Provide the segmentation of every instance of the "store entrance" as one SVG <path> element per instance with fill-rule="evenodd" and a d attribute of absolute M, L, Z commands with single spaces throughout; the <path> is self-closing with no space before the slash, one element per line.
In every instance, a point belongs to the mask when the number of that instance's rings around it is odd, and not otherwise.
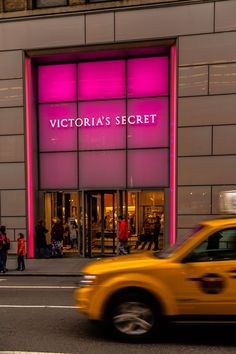
<path fill-rule="evenodd" d="M 131 253 L 140 252 L 157 248 L 160 249 L 168 245 L 168 237 L 164 236 L 168 234 L 168 222 L 165 221 L 164 215 L 168 213 L 168 199 L 164 195 L 168 195 L 168 191 L 158 189 L 154 190 L 138 190 L 134 191 L 124 190 L 63 191 L 43 192 L 44 200 L 44 209 L 40 215 L 44 215 L 45 225 L 48 230 L 47 237 L 47 243 L 50 250 L 51 245 L 51 238 L 53 225 L 58 221 L 62 223 L 64 230 L 62 245 L 63 254 L 70 255 L 76 254 L 87 257 L 106 256 L 115 255 L 117 246 L 118 216 L 121 215 L 126 219 L 128 225 L 129 241 Z M 158 233 L 158 246 L 155 242 L 156 237 L 155 232 L 158 219 L 160 224 Z"/>
<path fill-rule="evenodd" d="M 84 195 L 85 212 L 84 213 L 85 217 L 83 221 L 84 227 L 84 252 L 86 256 L 107 255 L 112 255 L 116 254 L 117 219 L 120 211 L 124 202 L 124 192 L 118 191 L 86 191 Z"/>

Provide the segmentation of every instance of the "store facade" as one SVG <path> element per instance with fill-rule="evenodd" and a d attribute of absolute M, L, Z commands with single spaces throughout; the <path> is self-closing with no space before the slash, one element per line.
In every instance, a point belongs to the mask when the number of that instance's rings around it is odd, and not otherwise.
<path fill-rule="evenodd" d="M 132 248 L 153 247 L 145 236 L 149 234 L 156 217 L 161 219 L 160 249 L 186 234 L 201 219 L 217 216 L 220 212 L 218 205 L 221 191 L 234 189 L 236 174 L 235 166 L 236 150 L 234 141 L 235 121 L 235 99 L 236 89 L 233 79 L 235 71 L 235 54 L 234 45 L 236 29 L 231 14 L 235 8 L 235 1 L 202 1 L 174 2 L 146 1 L 140 5 L 138 1 L 117 6 L 113 3 L 100 5 L 70 6 L 70 12 L 55 9 L 49 14 L 40 9 L 27 13 L 24 18 L 15 13 L 1 18 L 0 88 L 0 223 L 6 225 L 12 241 L 12 252 L 15 252 L 17 232 L 26 233 L 29 258 L 35 256 L 34 227 L 39 218 L 43 218 L 48 229 L 48 244 L 53 221 L 60 219 L 64 225 L 76 223 L 79 236 L 75 244 L 76 253 L 85 256 L 115 254 L 118 215 L 125 217 L 129 227 Z"/>
<path fill-rule="evenodd" d="M 108 51 L 109 57 L 104 56 L 101 60 L 102 53 L 86 54 L 91 60 L 80 59 L 79 53 L 75 62 L 60 62 L 60 55 L 57 64 L 42 64 L 38 61 L 35 67 L 35 76 L 27 79 L 36 83 L 37 101 L 37 135 L 32 139 L 38 141 L 38 188 L 40 204 L 39 212 L 46 225 L 49 243 L 53 224 L 58 220 L 62 222 L 64 230 L 68 229 L 64 242 L 64 252 L 78 252 L 85 256 L 116 254 L 118 219 L 119 214 L 126 219 L 128 224 L 130 245 L 135 251 L 154 248 L 153 233 L 155 223 L 160 219 L 161 227 L 159 245 L 160 249 L 171 241 L 165 235 L 165 219 L 169 220 L 170 200 L 170 154 L 173 135 L 170 130 L 171 63 L 175 64 L 173 54 L 175 46 L 162 48 L 139 48 L 139 52 L 129 49 L 127 57 L 120 51 Z M 70 236 L 73 225 L 76 225 L 77 237 L 72 246 Z M 29 113 L 29 126 L 35 125 Z M 34 202 L 31 207 L 34 214 Z M 32 137 L 32 130 L 27 133 Z"/>

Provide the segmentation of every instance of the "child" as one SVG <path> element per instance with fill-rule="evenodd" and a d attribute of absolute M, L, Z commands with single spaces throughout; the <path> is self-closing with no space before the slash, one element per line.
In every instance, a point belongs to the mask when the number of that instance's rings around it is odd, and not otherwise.
<path fill-rule="evenodd" d="M 26 270 L 25 269 L 25 267 L 24 258 L 26 253 L 25 244 L 24 235 L 21 233 L 18 234 L 18 240 L 17 238 L 18 244 L 17 254 L 18 256 L 18 265 L 17 270 L 22 271 Z"/>

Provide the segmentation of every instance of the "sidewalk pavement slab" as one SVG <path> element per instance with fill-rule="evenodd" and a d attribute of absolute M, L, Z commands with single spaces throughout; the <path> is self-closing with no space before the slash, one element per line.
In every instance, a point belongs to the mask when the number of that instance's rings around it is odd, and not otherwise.
<path fill-rule="evenodd" d="M 70 257 L 60 258 L 51 258 L 43 259 L 45 258 L 37 259 L 25 259 L 25 271 L 16 271 L 17 265 L 17 256 L 9 255 L 7 261 L 7 267 L 8 271 L 5 273 L 1 273 L 1 276 L 81 276 L 81 269 L 87 264 L 92 261 L 96 260 L 97 258 Z"/>

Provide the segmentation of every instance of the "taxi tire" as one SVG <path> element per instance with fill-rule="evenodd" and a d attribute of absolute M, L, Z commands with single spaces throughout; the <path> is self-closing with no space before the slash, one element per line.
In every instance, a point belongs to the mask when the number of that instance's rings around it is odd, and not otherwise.
<path fill-rule="evenodd" d="M 142 341 L 151 338 L 155 333 L 155 339 L 159 333 L 161 333 L 161 326 L 163 319 L 160 309 L 157 302 L 155 302 L 153 298 L 147 294 L 134 292 L 129 293 L 122 293 L 114 297 L 109 306 L 107 313 L 106 320 L 107 330 L 120 339 L 132 342 Z M 122 329 L 122 318 L 124 319 L 123 322 L 124 327 Z M 127 317 L 127 326 L 125 330 L 126 320 Z M 129 330 L 129 323 L 131 326 L 131 330 Z M 119 321 L 121 321 L 121 326 L 119 325 Z M 138 326 L 140 322 L 141 327 Z"/>

